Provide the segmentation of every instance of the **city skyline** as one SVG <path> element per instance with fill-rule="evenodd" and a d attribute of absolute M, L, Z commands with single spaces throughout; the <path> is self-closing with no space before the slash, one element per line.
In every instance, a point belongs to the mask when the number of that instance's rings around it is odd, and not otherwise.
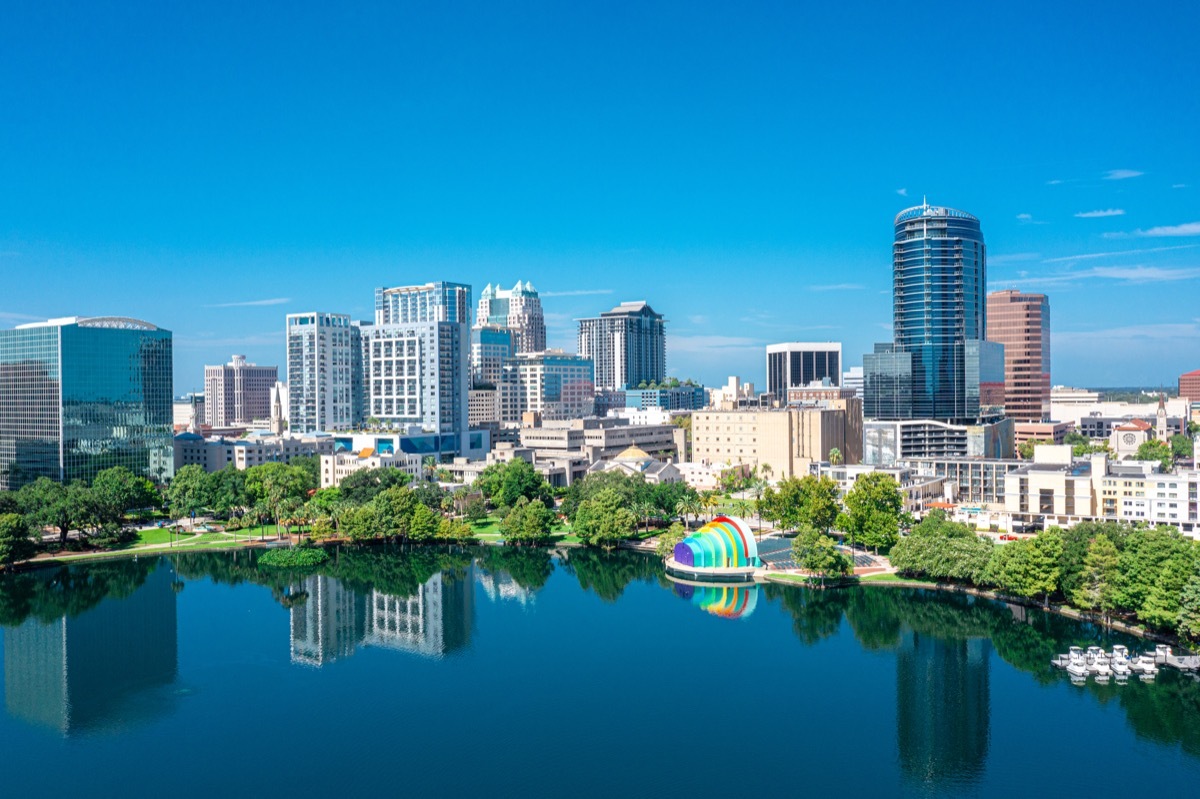
<path fill-rule="evenodd" d="M 840 340 L 848 368 L 890 334 L 890 219 L 921 200 L 972 211 L 988 233 L 989 289 L 1048 293 L 1054 308 L 1052 381 L 1080 385 L 1170 384 L 1195 366 L 1189 348 L 1200 332 L 1193 306 L 1200 292 L 1200 170 L 1191 142 L 1197 126 L 1196 88 L 1179 77 L 1200 12 L 1186 5 L 1152 18 L 1115 3 L 1092 6 L 1085 20 L 1071 8 L 1037 8 L 1039 25 L 1028 26 L 1029 9 L 952 9 L 971 37 L 938 37 L 935 48 L 910 47 L 944 22 L 949 6 L 873 9 L 867 25 L 855 9 L 727 9 L 715 6 L 536 8 L 516 18 L 482 4 L 466 14 L 444 9 L 320 9 L 301 6 L 286 16 L 215 7 L 205 20 L 154 6 L 58 13 L 40 6 L 18 8 L 0 36 L 0 84 L 9 118 L 0 163 L 9 181 L 0 203 L 0 265 L 7 283 L 0 324 L 66 316 L 133 315 L 174 331 L 177 392 L 200 389 L 204 367 L 237 352 L 260 364 L 284 366 L 284 314 L 323 310 L 370 320 L 369 289 L 447 279 L 473 286 L 530 281 L 542 291 L 548 346 L 573 350 L 575 321 L 626 301 L 645 300 L 668 318 L 668 374 L 716 385 L 732 374 L 763 384 L 763 347 L 781 341 Z M 914 90 L 896 82 L 905 72 L 921 76 L 924 96 L 952 98 L 909 125 L 895 111 Z M 1176 86 L 1171 103 L 1143 87 Z"/>

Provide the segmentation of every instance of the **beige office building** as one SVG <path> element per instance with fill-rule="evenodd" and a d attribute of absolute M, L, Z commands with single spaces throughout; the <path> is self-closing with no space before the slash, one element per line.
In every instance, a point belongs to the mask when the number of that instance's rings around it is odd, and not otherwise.
<path fill-rule="evenodd" d="M 811 463 L 829 460 L 831 450 L 838 449 L 845 464 L 861 463 L 862 449 L 862 403 L 858 398 L 848 398 L 812 406 L 765 410 L 721 411 L 695 411 L 692 424 L 692 461 L 712 464 L 745 464 L 763 471 L 764 466 L 769 468 L 771 478 L 775 480 L 807 475 Z"/>

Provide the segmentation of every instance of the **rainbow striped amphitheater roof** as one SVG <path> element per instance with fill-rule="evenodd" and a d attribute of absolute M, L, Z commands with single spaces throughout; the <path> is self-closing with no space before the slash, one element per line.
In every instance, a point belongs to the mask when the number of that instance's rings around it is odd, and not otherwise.
<path fill-rule="evenodd" d="M 754 536 L 748 525 L 741 519 L 720 516 L 675 546 L 673 553 L 674 560 L 681 566 L 697 568 L 747 568 L 761 565 Z"/>

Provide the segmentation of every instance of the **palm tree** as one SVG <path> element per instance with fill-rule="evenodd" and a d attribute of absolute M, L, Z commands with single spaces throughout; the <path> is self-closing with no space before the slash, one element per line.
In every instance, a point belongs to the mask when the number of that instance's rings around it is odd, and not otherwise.
<path fill-rule="evenodd" d="M 842 454 L 839 448 L 834 447 L 829 450 L 828 458 L 831 465 L 836 466 L 841 464 L 843 460 Z"/>
<path fill-rule="evenodd" d="M 427 479 L 432 480 L 436 479 L 436 474 L 439 467 L 437 458 L 431 455 L 425 457 L 423 460 L 423 469 Z"/>
<path fill-rule="evenodd" d="M 761 473 L 764 479 L 769 483 L 770 479 L 773 475 L 773 469 L 769 463 L 763 463 L 761 466 Z"/>
<path fill-rule="evenodd" d="M 705 511 L 709 512 L 710 518 L 710 522 L 715 516 L 715 511 L 719 504 L 720 500 L 716 491 L 712 490 L 708 490 L 703 493 L 700 499 L 701 506 Z"/>
<path fill-rule="evenodd" d="M 676 504 L 675 509 L 675 513 L 688 523 L 687 517 L 690 515 L 693 521 L 698 517 L 702 510 L 699 497 L 693 494 L 680 499 Z"/>
<path fill-rule="evenodd" d="M 645 500 L 638 500 L 633 503 L 633 510 L 635 514 L 645 525 L 645 531 L 648 532 L 648 521 L 650 516 L 653 512 L 654 508 L 653 504 Z"/>

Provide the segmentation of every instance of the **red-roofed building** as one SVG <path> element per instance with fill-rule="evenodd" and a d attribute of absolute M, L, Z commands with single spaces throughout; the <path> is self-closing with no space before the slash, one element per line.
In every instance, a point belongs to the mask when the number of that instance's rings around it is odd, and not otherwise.
<path fill-rule="evenodd" d="M 1154 425 L 1142 419 L 1131 419 L 1113 428 L 1109 441 L 1111 448 L 1117 460 L 1133 456 L 1142 444 L 1154 438 Z"/>

